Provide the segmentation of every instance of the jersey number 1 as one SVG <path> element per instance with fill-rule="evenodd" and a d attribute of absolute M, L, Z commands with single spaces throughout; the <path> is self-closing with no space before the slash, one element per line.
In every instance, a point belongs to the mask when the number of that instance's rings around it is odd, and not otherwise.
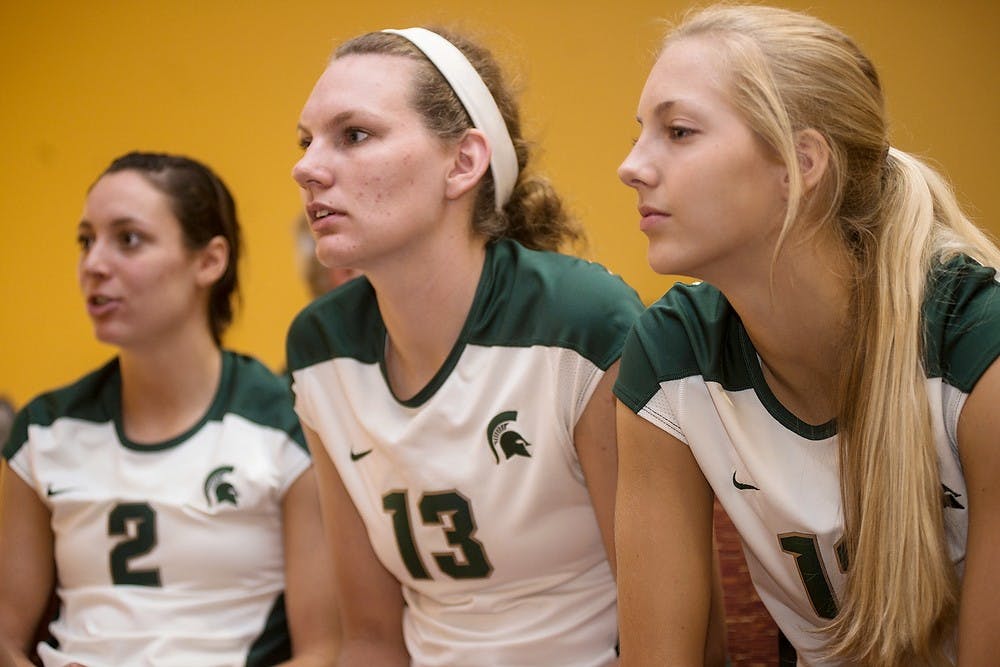
<path fill-rule="evenodd" d="M 824 563 L 820 554 L 817 535 L 793 532 L 778 535 L 779 542 L 784 552 L 793 556 L 802 582 L 815 613 L 823 619 L 834 619 L 838 612 L 838 605 Z M 846 549 L 842 539 L 834 545 L 838 568 L 842 572 L 846 572 L 848 561 Z"/>
<path fill-rule="evenodd" d="M 441 525 L 448 544 L 455 547 L 457 551 L 432 554 L 439 568 L 446 574 L 455 579 L 485 578 L 491 574 L 492 568 L 481 543 L 474 538 L 476 527 L 468 499 L 455 491 L 423 493 L 418 504 L 422 521 L 426 525 Z M 383 509 L 391 514 L 397 543 L 403 562 L 414 579 L 430 579 L 414 542 L 406 491 L 395 491 L 383 496 Z M 450 519 L 450 526 L 445 524 L 445 518 Z"/>

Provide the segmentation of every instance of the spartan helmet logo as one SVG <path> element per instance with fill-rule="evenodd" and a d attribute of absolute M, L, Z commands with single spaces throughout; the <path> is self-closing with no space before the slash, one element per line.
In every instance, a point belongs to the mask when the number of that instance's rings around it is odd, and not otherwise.
<path fill-rule="evenodd" d="M 204 484 L 204 494 L 207 502 L 210 507 L 222 503 L 229 503 L 234 506 L 238 506 L 238 493 L 233 485 L 225 479 L 226 475 L 231 473 L 235 470 L 233 466 L 220 466 L 211 472 L 207 477 Z"/>
<path fill-rule="evenodd" d="M 517 411 L 506 411 L 499 414 L 492 419 L 487 429 L 487 439 L 497 464 L 501 463 L 498 448 L 502 451 L 506 461 L 516 455 L 532 457 L 527 448 L 532 445 L 524 439 L 521 435 L 512 429 L 513 424 L 517 417 Z"/>

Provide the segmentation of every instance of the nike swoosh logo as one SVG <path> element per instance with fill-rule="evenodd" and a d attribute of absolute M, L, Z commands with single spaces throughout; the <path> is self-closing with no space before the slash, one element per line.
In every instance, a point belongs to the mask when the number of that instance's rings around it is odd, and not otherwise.
<path fill-rule="evenodd" d="M 733 484 L 737 490 L 759 490 L 759 488 L 753 485 L 749 484 L 745 484 L 737 481 L 736 475 L 736 471 L 734 471 L 732 479 Z"/>
<path fill-rule="evenodd" d="M 68 487 L 56 489 L 49 485 L 46 491 L 48 497 L 56 496 L 64 493 L 73 490 L 73 487 Z"/>
<path fill-rule="evenodd" d="M 356 453 L 352 450 L 350 453 L 350 457 L 352 461 L 356 462 L 363 458 L 372 452 L 374 450 L 370 449 L 362 452 Z"/>

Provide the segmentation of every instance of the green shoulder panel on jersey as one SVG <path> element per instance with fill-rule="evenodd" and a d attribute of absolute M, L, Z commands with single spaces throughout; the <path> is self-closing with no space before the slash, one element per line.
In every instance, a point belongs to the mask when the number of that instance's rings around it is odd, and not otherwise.
<path fill-rule="evenodd" d="M 42 394 L 30 401 L 17 414 L 10 434 L 3 450 L 3 457 L 9 460 L 14 457 L 27 440 L 29 425 L 49 426 L 59 418 L 66 417 L 97 423 L 111 422 L 120 411 L 120 379 L 118 359 L 114 358 L 101 367 L 70 384 Z"/>
<path fill-rule="evenodd" d="M 207 412 L 197 425 L 180 436 L 156 445 L 144 445 L 137 448 L 145 451 L 154 451 L 171 447 L 185 440 L 207 421 L 223 419 L 226 413 L 234 413 L 260 425 L 282 430 L 303 449 L 307 449 L 302 431 L 293 409 L 292 397 L 286 384 L 255 358 L 224 350 L 220 386 Z M 29 402 L 17 415 L 2 456 L 10 460 L 27 441 L 29 425 L 47 427 L 62 417 L 97 423 L 114 422 L 120 428 L 121 402 L 121 378 L 118 359 L 116 358 L 72 384 L 43 394 Z M 128 441 L 119 428 L 123 446 L 136 448 L 135 444 Z"/>
<path fill-rule="evenodd" d="M 941 377 L 944 381 L 965 393 L 969 393 L 989 366 L 1000 356 L 1000 285 L 994 268 L 984 267 L 963 255 L 936 266 L 929 277 L 923 311 L 925 336 L 925 364 L 928 377 Z"/>
<path fill-rule="evenodd" d="M 527 250 L 514 241 L 502 240 L 488 246 L 484 269 L 459 344 L 514 346 L 548 345 L 573 349 L 604 370 L 618 358 L 627 331 L 644 306 L 635 291 L 600 265 L 558 253 Z M 305 308 L 294 320 L 288 333 L 286 353 L 290 372 L 338 357 L 349 357 L 364 363 L 380 362 L 385 330 L 370 283 L 362 276 L 322 296 Z"/>
<path fill-rule="evenodd" d="M 614 389 L 616 396 L 635 412 L 641 410 L 658 391 L 660 383 L 695 376 L 702 376 L 706 381 L 719 383 L 729 391 L 754 388 L 753 376 L 745 361 L 747 339 L 740 320 L 722 293 L 707 283 L 690 285 L 676 283 L 663 297 L 648 308 L 637 321 L 625 344 L 620 371 Z"/>
<path fill-rule="evenodd" d="M 300 424 L 293 408 L 293 397 L 285 380 L 275 374 L 256 358 L 226 350 L 224 354 L 222 383 L 208 415 L 208 420 L 220 420 L 228 413 L 236 414 L 254 423 L 283 431 L 304 450 L 308 451 Z"/>
<path fill-rule="evenodd" d="M 537 345 L 572 349 L 604 371 L 617 360 L 629 329 L 644 307 L 636 292 L 620 278 L 598 264 L 560 253 L 530 250 L 511 240 L 501 240 L 488 246 L 486 263 L 463 336 L 464 342 L 471 345 L 525 347 Z"/>
<path fill-rule="evenodd" d="M 380 357 L 379 347 L 384 344 L 384 327 L 379 313 L 372 286 L 365 277 L 361 276 L 319 297 L 303 309 L 292 322 L 286 339 L 286 356 L 289 373 L 338 357 L 349 357 L 365 363 L 377 363 Z"/>

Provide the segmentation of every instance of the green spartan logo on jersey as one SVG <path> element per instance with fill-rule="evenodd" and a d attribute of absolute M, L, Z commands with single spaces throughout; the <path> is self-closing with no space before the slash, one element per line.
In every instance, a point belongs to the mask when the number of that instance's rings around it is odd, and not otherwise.
<path fill-rule="evenodd" d="M 234 506 L 238 506 L 238 494 L 234 486 L 225 479 L 225 475 L 232 473 L 234 470 L 234 466 L 220 466 L 211 472 L 207 477 L 204 484 L 204 495 L 209 506 L 225 503 L 229 503 Z"/>
<path fill-rule="evenodd" d="M 497 464 L 500 465 L 500 457 L 498 451 L 498 445 L 507 460 L 516 455 L 527 457 L 531 456 L 527 449 L 531 444 L 524 439 L 521 435 L 512 429 L 518 413 L 514 411 L 506 411 L 499 414 L 492 419 L 487 429 L 487 440 Z"/>

